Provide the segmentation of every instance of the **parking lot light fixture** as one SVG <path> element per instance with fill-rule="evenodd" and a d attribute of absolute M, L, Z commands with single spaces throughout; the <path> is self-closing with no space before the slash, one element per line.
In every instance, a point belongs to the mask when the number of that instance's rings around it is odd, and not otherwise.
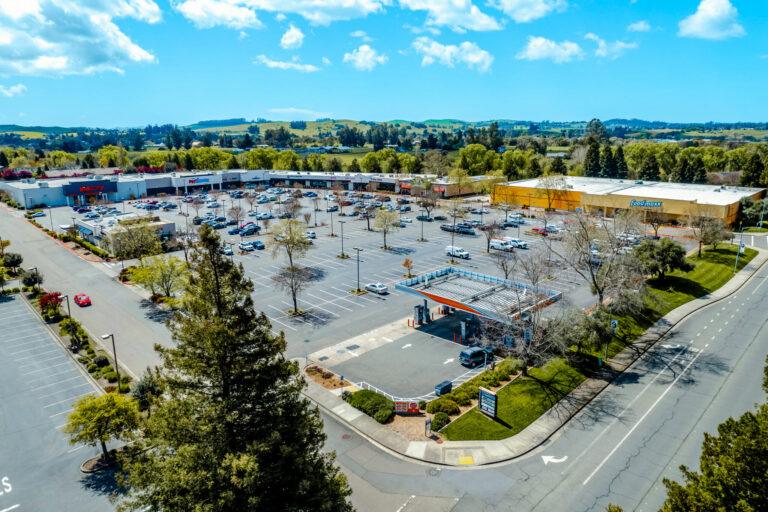
<path fill-rule="evenodd" d="M 347 221 L 338 221 L 340 225 L 341 229 L 341 251 L 340 258 L 344 259 L 348 258 L 344 251 L 344 225 Z"/>
<path fill-rule="evenodd" d="M 112 345 L 113 351 L 113 357 L 118 386 L 117 387 L 118 394 L 120 393 L 121 379 L 120 379 L 118 359 L 117 358 L 116 352 L 115 337 L 113 333 L 103 334 L 101 337 L 102 340 L 106 340 L 111 338 Z"/>
<path fill-rule="evenodd" d="M 69 297 L 68 294 L 64 294 L 66 295 L 62 295 L 60 298 L 66 299 L 67 310 L 67 314 L 68 318 L 71 318 L 71 314 Z"/>
<path fill-rule="evenodd" d="M 360 254 L 363 250 L 363 249 L 356 247 L 352 249 L 356 251 L 357 269 L 357 286 L 356 293 L 360 294 L 362 291 L 360 287 Z"/>
<path fill-rule="evenodd" d="M 420 209 L 421 227 L 421 235 L 419 239 L 417 240 L 420 242 L 424 242 L 428 241 L 424 238 L 424 221 L 426 213 L 426 209 L 422 209 L 421 211 Z"/>

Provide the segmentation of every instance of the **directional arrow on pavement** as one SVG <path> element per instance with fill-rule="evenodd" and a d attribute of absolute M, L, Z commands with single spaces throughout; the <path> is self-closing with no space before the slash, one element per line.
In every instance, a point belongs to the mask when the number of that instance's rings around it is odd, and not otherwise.
<path fill-rule="evenodd" d="M 448 359 L 443 363 L 444 365 L 454 362 L 455 360 L 454 358 L 450 358 Z"/>
<path fill-rule="evenodd" d="M 409 343 L 404 345 L 400 348 L 405 349 L 409 348 L 413 345 Z"/>
<path fill-rule="evenodd" d="M 549 462 L 556 464 L 557 464 L 565 462 L 568 458 L 568 456 L 565 456 L 558 458 L 557 457 L 544 455 L 543 457 L 542 455 L 542 460 L 546 466 Z"/>

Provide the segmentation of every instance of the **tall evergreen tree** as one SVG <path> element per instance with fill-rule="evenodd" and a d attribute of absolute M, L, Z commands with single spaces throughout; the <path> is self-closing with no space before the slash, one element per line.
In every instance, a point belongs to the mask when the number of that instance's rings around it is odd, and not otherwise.
<path fill-rule="evenodd" d="M 605 144 L 602 149 L 600 162 L 601 170 L 600 176 L 606 178 L 615 178 L 617 173 L 616 163 L 612 149 L 609 144 Z"/>
<path fill-rule="evenodd" d="M 300 394 L 306 383 L 298 374 L 298 366 L 284 357 L 285 341 L 283 335 L 273 335 L 266 315 L 255 311 L 252 297 L 253 283 L 245 277 L 243 268 L 221 254 L 222 243 L 217 233 L 205 225 L 200 232 L 200 243 L 191 255 L 190 274 L 181 302 L 181 313 L 175 315 L 169 324 L 175 344 L 173 348 L 158 348 L 163 360 L 162 373 L 165 384 L 165 397 L 159 400 L 145 430 L 137 455 L 124 463 L 129 491 L 122 507 L 153 510 L 206 512 L 275 511 L 352 511 L 347 498 L 350 493 L 345 478 L 334 465 L 334 456 L 320 452 L 325 440 L 318 411 Z"/>
<path fill-rule="evenodd" d="M 614 155 L 614 159 L 616 164 L 616 178 L 621 179 L 627 179 L 629 176 L 629 171 L 628 166 L 625 159 L 623 147 L 619 145 L 616 150 Z"/>
<path fill-rule="evenodd" d="M 765 170 L 763 162 L 759 155 L 755 151 L 749 158 L 741 174 L 740 184 L 744 186 L 759 186 L 763 172 Z"/>
<path fill-rule="evenodd" d="M 590 137 L 584 164 L 584 175 L 590 177 L 599 177 L 601 173 L 600 154 L 600 148 L 596 139 Z"/>
<path fill-rule="evenodd" d="M 708 180 L 706 168 L 703 160 L 700 155 L 695 155 L 690 164 L 691 168 L 691 179 L 693 183 L 702 184 L 706 184 Z"/>
<path fill-rule="evenodd" d="M 187 170 L 192 170 L 195 168 L 194 163 L 190 154 L 189 153 L 185 153 L 183 167 Z"/>
<path fill-rule="evenodd" d="M 355 173 L 360 173 L 361 169 L 358 161 L 357 158 L 353 158 L 349 165 L 347 169 L 348 172 Z"/>
<path fill-rule="evenodd" d="M 673 169 L 669 176 L 670 181 L 680 183 L 692 183 L 692 176 L 689 158 L 686 154 L 682 153 L 678 155 Z"/>
<path fill-rule="evenodd" d="M 562 158 L 558 156 L 552 160 L 550 167 L 550 174 L 559 175 L 565 175 L 567 172 L 567 168 Z"/>
<path fill-rule="evenodd" d="M 231 156 L 228 161 L 227 165 L 227 169 L 240 169 L 240 166 L 238 161 L 235 155 L 231 155 Z"/>
<path fill-rule="evenodd" d="M 638 179 L 645 180 L 657 181 L 660 177 L 660 170 L 658 161 L 653 153 L 649 153 L 642 162 L 638 174 Z"/>
<path fill-rule="evenodd" d="M 9 161 L 5 153 L 1 151 L 0 152 L 0 168 L 4 168 L 9 166 Z"/>

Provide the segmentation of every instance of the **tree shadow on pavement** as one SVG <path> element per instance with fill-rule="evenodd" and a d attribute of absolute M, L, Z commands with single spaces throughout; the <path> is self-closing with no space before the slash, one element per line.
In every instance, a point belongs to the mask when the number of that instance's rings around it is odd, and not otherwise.
<path fill-rule="evenodd" d="M 164 323 L 172 317 L 174 311 L 162 308 L 148 300 L 145 299 L 140 302 L 140 307 L 145 310 L 145 317 L 157 323 Z"/>
<path fill-rule="evenodd" d="M 80 480 L 83 487 L 94 494 L 105 495 L 113 498 L 127 490 L 118 484 L 116 477 L 117 473 L 116 469 L 112 469 L 83 475 Z"/>
<path fill-rule="evenodd" d="M 407 255 L 411 254 L 415 252 L 415 249 L 408 247 L 395 247 L 389 246 L 386 250 L 390 253 L 396 255 Z"/>
<path fill-rule="evenodd" d="M 305 267 L 307 273 L 308 281 L 315 282 L 323 280 L 326 276 L 326 271 L 318 267 Z"/>

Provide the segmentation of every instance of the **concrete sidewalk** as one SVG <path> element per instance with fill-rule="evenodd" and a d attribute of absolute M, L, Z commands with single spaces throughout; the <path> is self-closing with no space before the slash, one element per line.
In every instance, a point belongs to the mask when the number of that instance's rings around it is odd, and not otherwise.
<path fill-rule="evenodd" d="M 336 416 L 377 446 L 392 453 L 428 463 L 455 466 L 476 466 L 502 462 L 522 456 L 540 446 L 561 428 L 577 413 L 610 384 L 610 380 L 588 379 L 517 435 L 498 441 L 445 441 L 438 443 L 425 437 L 425 441 L 411 441 L 346 403 L 339 396 L 307 378 L 308 386 L 304 394 L 328 413 Z M 607 361 L 614 370 L 622 372 L 678 324 L 695 311 L 726 298 L 745 284 L 768 259 L 768 251 L 760 250 L 757 256 L 735 276 L 715 292 L 693 300 L 668 313 L 647 330 L 634 344 Z"/>

